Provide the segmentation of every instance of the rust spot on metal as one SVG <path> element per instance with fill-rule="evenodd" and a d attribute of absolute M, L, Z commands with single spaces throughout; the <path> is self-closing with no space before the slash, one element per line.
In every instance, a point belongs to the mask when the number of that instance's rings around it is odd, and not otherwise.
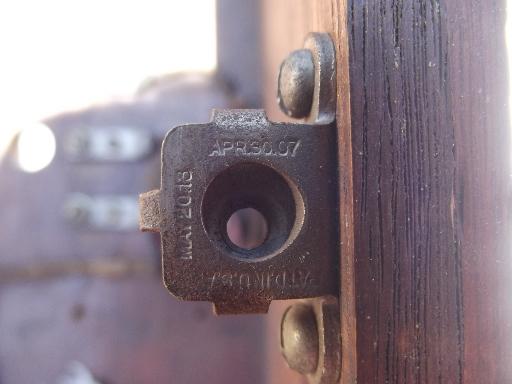
<path fill-rule="evenodd" d="M 160 195 L 160 190 L 153 190 L 139 195 L 140 216 L 139 225 L 141 231 L 146 232 L 159 232 L 160 218 L 160 209 L 159 205 Z"/>

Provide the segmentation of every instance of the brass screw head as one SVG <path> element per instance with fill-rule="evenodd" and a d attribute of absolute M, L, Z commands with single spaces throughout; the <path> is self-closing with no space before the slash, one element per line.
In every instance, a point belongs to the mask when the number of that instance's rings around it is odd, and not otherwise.
<path fill-rule="evenodd" d="M 311 305 L 300 303 L 291 306 L 286 311 L 283 317 L 281 325 L 281 351 L 286 361 L 290 368 L 304 374 L 314 373 L 318 365 L 319 351 L 318 328 L 315 313 Z"/>
<path fill-rule="evenodd" d="M 278 82 L 278 103 L 282 111 L 289 116 L 296 118 L 303 118 L 309 115 L 312 107 L 313 99 L 315 75 L 315 71 L 312 53 L 307 49 L 300 49 L 292 52 L 283 62 L 280 68 Z"/>

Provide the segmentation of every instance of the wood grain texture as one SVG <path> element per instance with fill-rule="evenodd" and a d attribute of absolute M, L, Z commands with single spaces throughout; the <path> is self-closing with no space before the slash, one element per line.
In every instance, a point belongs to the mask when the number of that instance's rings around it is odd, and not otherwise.
<path fill-rule="evenodd" d="M 263 14 L 268 20 L 264 30 L 266 98 L 271 117 L 283 120 L 274 108 L 275 77 L 279 63 L 290 50 L 300 48 L 304 36 L 310 31 L 328 31 L 335 38 L 338 52 L 338 121 L 341 181 L 341 303 L 343 350 L 342 383 L 428 383 L 501 384 L 512 383 L 512 307 L 510 275 L 512 271 L 510 205 L 510 137 L 505 36 L 505 0 L 486 2 L 472 0 L 380 0 L 318 1 L 266 0 Z"/>
<path fill-rule="evenodd" d="M 512 287 L 507 278 L 511 268 L 509 238 L 511 233 L 509 211 L 510 147 L 506 105 L 507 87 L 504 23 L 505 2 L 453 1 L 352 1 L 349 12 L 352 127 L 353 140 L 357 325 L 358 383 L 512 383 L 510 339 L 511 301 L 506 294 Z"/>

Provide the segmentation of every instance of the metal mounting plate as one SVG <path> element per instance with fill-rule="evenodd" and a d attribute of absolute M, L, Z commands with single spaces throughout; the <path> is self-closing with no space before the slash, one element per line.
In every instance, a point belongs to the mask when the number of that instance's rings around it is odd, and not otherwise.
<path fill-rule="evenodd" d="M 181 299 L 213 301 L 217 313 L 235 313 L 266 312 L 271 300 L 312 297 L 337 293 L 338 272 L 336 259 L 338 250 L 336 166 L 336 147 L 334 126 L 279 123 L 269 122 L 262 110 L 229 110 L 214 112 L 212 122 L 201 125 L 180 126 L 168 132 L 162 148 L 162 179 L 160 193 L 151 192 L 141 197 L 143 207 L 141 225 L 143 229 L 161 231 L 164 281 L 170 292 Z M 226 236 L 226 221 L 235 210 L 250 206 L 258 209 L 268 221 L 269 233 L 264 244 L 253 250 L 242 250 L 233 245 Z"/>

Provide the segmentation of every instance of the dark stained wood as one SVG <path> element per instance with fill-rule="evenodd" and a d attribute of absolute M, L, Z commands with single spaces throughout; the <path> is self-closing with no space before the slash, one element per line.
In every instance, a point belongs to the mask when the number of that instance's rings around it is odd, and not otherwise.
<path fill-rule="evenodd" d="M 511 352 L 511 301 L 507 294 L 512 287 L 507 277 L 511 271 L 509 197 L 510 162 L 510 137 L 506 101 L 508 96 L 505 39 L 505 2 L 455 1 L 409 1 L 353 2 L 350 9 L 350 63 L 353 140 L 357 325 L 358 382 L 367 383 L 512 383 Z"/>
<path fill-rule="evenodd" d="M 328 31 L 336 38 L 339 64 L 338 122 L 341 172 L 342 288 L 341 304 L 343 347 L 342 383 L 430 383 L 499 384 L 512 383 L 512 284 L 509 277 L 512 270 L 510 206 L 510 128 L 508 118 L 508 84 L 505 38 L 505 0 L 485 2 L 475 0 L 433 1 L 404 0 L 348 1 L 346 8 L 342 1 L 274 1 L 266 0 L 263 14 L 267 19 L 265 45 L 267 106 L 275 119 L 284 119 L 273 109 L 275 77 L 279 62 L 290 50 L 299 48 L 306 33 L 312 31 Z M 347 42 L 349 47 L 350 88 L 346 87 L 344 74 Z"/>

